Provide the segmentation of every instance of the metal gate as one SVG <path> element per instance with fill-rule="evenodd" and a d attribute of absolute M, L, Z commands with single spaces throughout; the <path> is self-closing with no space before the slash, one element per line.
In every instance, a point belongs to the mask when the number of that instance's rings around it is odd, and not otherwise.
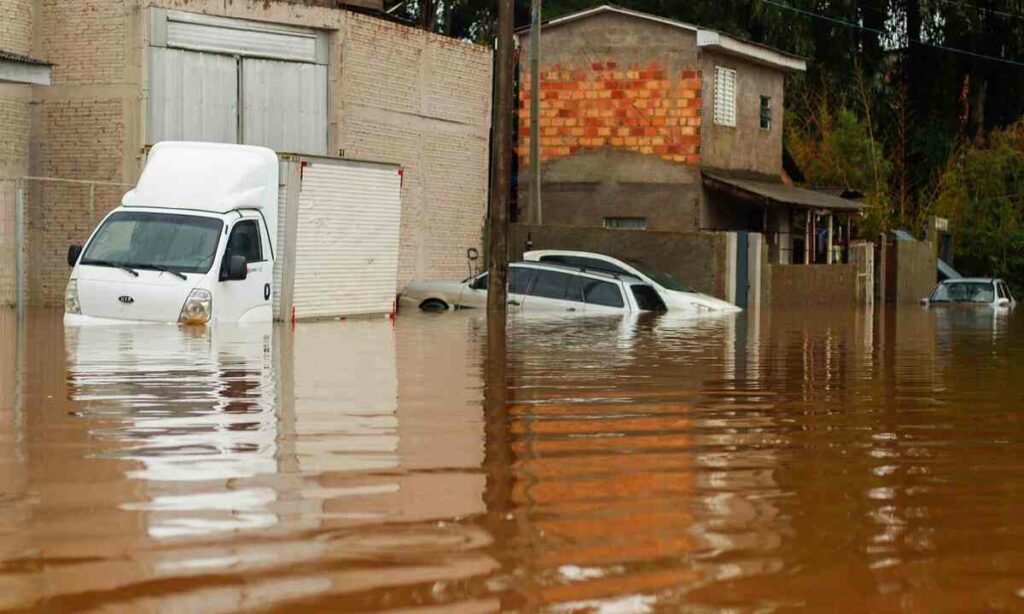
<path fill-rule="evenodd" d="M 737 231 L 736 254 L 735 303 L 739 307 L 747 309 L 749 301 L 749 233 L 746 231 Z"/>

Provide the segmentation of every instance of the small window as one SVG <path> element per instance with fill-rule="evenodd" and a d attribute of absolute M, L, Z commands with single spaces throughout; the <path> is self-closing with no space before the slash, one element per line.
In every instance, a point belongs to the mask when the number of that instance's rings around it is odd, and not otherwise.
<path fill-rule="evenodd" d="M 604 220 L 604 227 L 610 229 L 628 229 L 643 230 L 647 228 L 647 220 L 643 217 L 606 217 Z"/>
<path fill-rule="evenodd" d="M 772 101 L 771 97 L 765 96 L 760 96 L 760 129 L 771 131 L 772 127 Z"/>
<path fill-rule="evenodd" d="M 247 262 L 259 262 L 263 260 L 262 255 L 259 228 L 256 220 L 244 220 L 235 224 L 231 232 L 226 249 L 225 260 L 234 255 L 241 255 L 245 257 Z"/>
<path fill-rule="evenodd" d="M 632 285 L 631 289 L 639 310 L 644 311 L 664 312 L 668 309 L 657 292 L 652 286 L 646 285 Z"/>
<path fill-rule="evenodd" d="M 532 296 L 562 300 L 572 300 L 567 298 L 568 291 L 571 284 L 574 280 L 574 276 L 569 274 L 552 271 L 542 270 L 537 270 L 533 285 L 528 294 Z"/>
<path fill-rule="evenodd" d="M 542 256 L 540 261 L 595 271 L 602 271 L 617 274 L 628 274 L 626 271 L 610 262 L 587 257 L 563 255 L 550 255 Z"/>
<path fill-rule="evenodd" d="M 999 298 L 1008 298 L 1004 284 L 1000 283 L 997 283 L 997 294 Z"/>
<path fill-rule="evenodd" d="M 586 304 L 590 304 L 621 308 L 625 306 L 619 287 L 615 284 L 603 281 L 591 279 L 583 279 L 583 287 Z"/>
<path fill-rule="evenodd" d="M 736 70 L 720 67 L 715 67 L 715 90 L 714 123 L 719 125 L 732 127 L 736 127 L 736 100 L 737 96 L 736 79 L 737 75 Z"/>

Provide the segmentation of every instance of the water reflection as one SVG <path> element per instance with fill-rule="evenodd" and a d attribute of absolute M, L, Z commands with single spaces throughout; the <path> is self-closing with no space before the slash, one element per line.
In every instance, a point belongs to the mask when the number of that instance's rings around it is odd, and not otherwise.
<path fill-rule="evenodd" d="M 1024 445 L 1016 409 L 1024 398 L 1017 383 L 1023 351 L 1018 314 L 914 308 L 895 310 L 750 313 L 719 318 L 513 318 L 503 356 L 479 314 L 413 315 L 386 320 L 312 323 L 295 327 L 188 329 L 157 326 L 62 331 L 58 315 L 33 314 L 20 360 L 15 351 L 0 355 L 0 607 L 233 610 L 260 607 L 355 611 L 428 608 L 450 611 L 670 611 L 682 608 L 949 609 L 1020 607 L 1024 533 L 1016 521 L 1023 497 L 1015 486 Z M 13 319 L 0 319 L 0 341 L 18 346 Z"/>

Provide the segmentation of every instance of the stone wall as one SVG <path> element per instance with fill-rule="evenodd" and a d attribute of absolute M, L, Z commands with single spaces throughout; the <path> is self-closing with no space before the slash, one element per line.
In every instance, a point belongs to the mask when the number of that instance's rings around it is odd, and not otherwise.
<path fill-rule="evenodd" d="M 762 281 L 763 306 L 771 309 L 780 308 L 815 306 L 854 306 L 858 304 L 857 266 L 853 264 L 811 265 L 769 265 L 764 266 Z"/>
<path fill-rule="evenodd" d="M 656 269 L 666 272 L 686 286 L 713 296 L 726 298 L 728 289 L 727 239 L 725 233 L 680 233 L 597 229 L 514 224 L 510 227 L 509 248 L 512 261 L 519 260 L 527 249 L 527 241 L 531 243 L 530 249 L 561 249 L 596 252 L 620 258 L 641 260 Z"/>

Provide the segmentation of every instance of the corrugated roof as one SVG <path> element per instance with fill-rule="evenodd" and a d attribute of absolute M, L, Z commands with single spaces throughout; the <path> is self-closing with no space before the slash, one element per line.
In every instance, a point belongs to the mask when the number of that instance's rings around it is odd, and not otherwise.
<path fill-rule="evenodd" d="M 741 178 L 734 178 L 705 171 L 702 175 L 707 179 L 722 184 L 760 198 L 782 204 L 810 208 L 816 208 L 856 212 L 866 208 L 864 204 L 835 196 L 829 194 L 774 182 Z"/>
<path fill-rule="evenodd" d="M 51 63 L 36 59 L 26 56 L 17 54 L 0 49 L 0 61 L 6 61 L 23 64 L 43 66 L 51 66 Z"/>

